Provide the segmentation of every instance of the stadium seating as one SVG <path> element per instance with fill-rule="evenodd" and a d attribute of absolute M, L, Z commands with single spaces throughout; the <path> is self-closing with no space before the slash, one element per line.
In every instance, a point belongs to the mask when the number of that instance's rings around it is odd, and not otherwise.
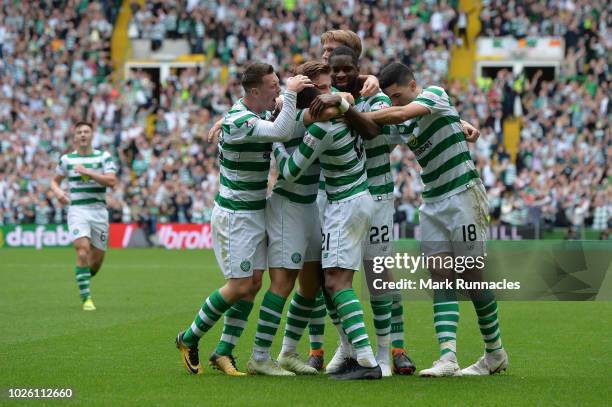
<path fill-rule="evenodd" d="M 82 118 L 95 122 L 95 147 L 111 151 L 119 165 L 119 184 L 109 195 L 111 222 L 207 222 L 218 185 L 216 146 L 205 141 L 209 127 L 242 95 L 237 77 L 248 60 L 264 60 L 274 65 L 283 79 L 298 62 L 320 57 L 319 35 L 330 28 L 354 29 L 363 39 L 362 71 L 375 74 L 388 62 L 397 59 L 413 66 L 422 81 L 447 87 L 464 119 L 479 124 L 483 135 L 473 147 L 473 155 L 488 190 L 492 222 L 516 225 L 535 224 L 609 229 L 612 216 L 612 139 L 608 57 L 612 43 L 605 2 L 581 0 L 552 3 L 531 0 L 511 9 L 513 2 L 483 1 L 480 6 L 481 36 L 513 36 L 519 39 L 551 35 L 563 38 L 567 54 L 557 77 L 549 81 L 539 74 L 517 75 L 501 69 L 493 79 L 475 78 L 467 82 L 447 81 L 452 48 L 468 46 L 459 40 L 457 2 L 412 1 L 405 7 L 401 1 L 290 2 L 280 1 L 226 1 L 213 8 L 214 2 L 192 0 L 183 2 L 134 2 L 127 32 L 130 40 L 151 41 L 151 50 L 162 48 L 164 39 L 186 40 L 192 53 L 206 55 L 206 68 L 177 71 L 158 89 L 147 71 L 138 72 L 128 80 L 114 80 L 109 42 L 121 1 L 45 1 L 40 9 L 27 2 L 3 2 L 0 11 L 0 224 L 27 223 L 63 223 L 66 213 L 47 189 L 59 156 L 70 148 L 72 122 Z M 396 221 L 416 223 L 421 190 L 418 165 L 407 148 L 398 148 L 393 154 L 397 202 Z M 511 117 L 521 129 L 516 151 L 509 151 L 504 121 Z M 513 118 L 515 103 L 519 102 L 523 115 Z M 148 118 L 153 118 L 151 135 L 146 132 Z"/>

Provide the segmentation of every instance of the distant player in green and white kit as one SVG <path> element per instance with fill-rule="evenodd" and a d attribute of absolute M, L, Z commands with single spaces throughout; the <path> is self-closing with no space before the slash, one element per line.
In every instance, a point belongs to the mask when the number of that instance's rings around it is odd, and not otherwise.
<path fill-rule="evenodd" d="M 268 121 L 280 91 L 279 80 L 270 64 L 254 63 L 245 68 L 241 81 L 245 96 L 237 102 L 225 116 L 222 125 L 222 137 L 219 142 L 220 184 L 211 219 L 213 247 L 217 261 L 226 280 L 226 284 L 207 298 L 190 326 L 176 336 L 176 342 L 183 364 L 189 373 L 199 374 L 203 372 L 199 359 L 198 344 L 201 337 L 225 314 L 224 328 L 221 340 L 210 359 L 211 364 L 228 375 L 239 376 L 245 375 L 236 369 L 232 351 L 242 333 L 253 305 L 253 300 L 261 285 L 262 274 L 266 266 L 266 229 L 265 214 L 267 185 L 272 147 L 271 143 L 275 141 L 285 141 L 290 137 L 294 124 L 296 112 L 296 94 L 304 88 L 314 86 L 306 76 L 296 76 L 288 79 L 282 109 L 274 122 Z"/>
<path fill-rule="evenodd" d="M 339 379 L 378 379 L 382 377 L 382 372 L 374 356 L 364 322 L 361 304 L 352 286 L 353 275 L 360 267 L 363 247 L 362 243 L 363 237 L 369 228 L 374 209 L 374 204 L 368 190 L 364 151 L 361 138 L 355 135 L 342 120 L 333 120 L 309 125 L 300 145 L 289 155 L 281 143 L 274 143 L 274 151 L 280 175 L 288 182 L 299 180 L 312 164 L 318 160 L 325 180 L 328 203 L 323 217 L 322 232 L 322 264 L 325 280 L 325 289 L 333 304 L 330 308 L 332 318 L 338 318 L 342 323 L 342 328 L 355 352 L 356 362 L 332 375 Z M 345 100 L 339 109 L 348 117 L 354 114 L 353 110 Z"/>
<path fill-rule="evenodd" d="M 437 86 L 422 88 L 417 85 L 413 74 L 408 67 L 399 63 L 392 63 L 383 69 L 379 77 L 381 87 L 396 106 L 370 113 L 369 117 L 379 124 L 398 124 L 398 131 L 414 154 L 422 169 L 421 177 L 425 186 L 423 194 L 424 203 L 420 209 L 421 239 L 422 251 L 428 257 L 441 259 L 450 256 L 484 256 L 487 236 L 488 201 L 482 182 L 471 158 L 458 114 L 445 90 Z M 476 363 L 461 371 L 458 365 L 456 355 L 456 334 L 459 317 L 459 309 L 456 289 L 434 290 L 434 324 L 440 348 L 440 357 L 431 368 L 420 371 L 421 376 L 484 375 L 493 374 L 505 370 L 508 365 L 508 357 L 501 341 L 496 300 L 493 292 L 489 290 L 468 292 L 475 307 L 482 336 L 485 343 L 485 353 Z M 456 276 L 455 270 L 444 269 L 441 262 L 434 262 L 436 266 L 429 268 L 434 281 L 454 281 Z M 465 270 L 461 276 L 465 280 L 482 281 L 482 269 Z"/>
<path fill-rule="evenodd" d="M 92 124 L 85 122 L 78 122 L 75 126 L 74 142 L 77 149 L 71 153 L 62 155 L 56 170 L 56 175 L 51 182 L 51 190 L 62 205 L 69 205 L 68 212 L 68 226 L 70 235 L 77 253 L 77 264 L 75 270 L 77 282 L 80 292 L 83 310 L 92 311 L 96 309 L 91 297 L 90 284 L 90 279 L 99 272 L 103 262 L 108 240 L 109 228 L 108 212 L 106 206 L 106 195 L 107 187 L 114 187 L 116 180 L 116 168 L 109 153 L 92 149 L 93 129 Z M 68 178 L 69 191 L 68 195 L 61 189 L 60 184 L 64 178 Z"/>

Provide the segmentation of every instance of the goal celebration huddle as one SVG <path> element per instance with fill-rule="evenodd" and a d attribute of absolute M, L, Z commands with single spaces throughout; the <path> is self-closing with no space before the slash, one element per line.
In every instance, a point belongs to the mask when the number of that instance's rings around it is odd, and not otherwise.
<path fill-rule="evenodd" d="M 320 36 L 323 50 L 321 61 L 308 61 L 296 67 L 294 75 L 286 80 L 284 92 L 271 64 L 255 63 L 246 66 L 241 79 L 244 95 L 211 130 L 210 138 L 218 138 L 220 175 L 219 188 L 211 218 L 213 249 L 226 284 L 206 296 L 192 321 L 186 321 L 175 340 L 183 365 L 190 374 L 202 374 L 205 363 L 198 341 L 217 323 L 224 325 L 216 349 L 206 349 L 208 364 L 230 376 L 253 374 L 277 376 L 314 375 L 322 371 L 337 380 L 378 379 L 396 374 L 429 377 L 495 374 L 508 368 L 508 356 L 502 344 L 497 303 L 491 290 L 467 291 L 476 312 L 483 342 L 483 354 L 473 364 L 462 369 L 457 362 L 456 334 L 459 324 L 459 299 L 455 289 L 433 289 L 433 321 L 440 354 L 430 367 L 418 370 L 405 345 L 404 310 L 401 292 L 372 289 L 374 257 L 393 256 L 394 183 L 389 156 L 398 144 L 407 145 L 422 168 L 423 204 L 420 209 L 421 249 L 426 257 L 483 256 L 487 237 L 488 200 L 467 146 L 478 137 L 478 130 L 463 120 L 443 87 L 418 83 L 409 67 L 395 62 L 384 67 L 378 77 L 359 75 L 360 39 L 353 31 L 333 30 Z M 101 267 L 108 233 L 108 216 L 104 220 L 104 190 L 114 185 L 114 167 L 109 154 L 91 149 L 91 126 L 83 122 L 76 127 L 77 151 L 61 158 L 52 188 L 59 200 L 70 205 L 68 221 L 77 254 L 76 278 L 85 310 L 94 310 L 89 281 Z M 327 315 L 333 323 L 340 343 L 332 356 L 323 351 L 323 339 Z M 368 304 L 353 290 L 353 280 L 363 267 L 369 291 Z M 252 354 L 245 366 L 238 366 L 232 354 L 235 346 L 252 346 Z M 430 268 L 432 281 L 455 281 L 455 269 Z M 483 281 L 482 268 L 462 272 L 465 281 Z M 364 320 L 364 307 L 371 307 L 375 331 L 368 333 Z M 257 321 L 255 338 L 241 338 L 248 321 Z M 301 357 L 296 350 L 300 340 L 310 340 L 309 357 Z M 276 166 L 278 177 L 268 197 L 268 179 L 271 164 Z M 70 181 L 70 198 L 58 185 L 65 176 Z M 260 293 L 266 269 L 271 281 L 268 291 Z M 376 276 L 393 281 L 393 270 L 386 269 Z M 269 354 L 274 342 L 283 344 L 278 355 Z M 253 309 L 256 295 L 263 297 L 259 309 Z"/>

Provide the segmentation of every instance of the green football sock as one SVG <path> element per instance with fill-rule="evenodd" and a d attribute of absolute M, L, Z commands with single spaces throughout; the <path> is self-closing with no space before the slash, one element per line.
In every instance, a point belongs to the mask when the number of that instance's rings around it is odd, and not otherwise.
<path fill-rule="evenodd" d="M 182 342 L 189 346 L 193 346 L 197 344 L 202 335 L 210 329 L 231 306 L 231 305 L 227 303 L 218 290 L 215 290 L 204 302 L 190 327 L 183 333 Z"/>
<path fill-rule="evenodd" d="M 313 308 L 315 307 L 316 301 L 315 299 L 309 299 L 302 297 L 296 290 L 289 305 L 281 353 L 295 353 L 299 342 L 302 336 L 307 324 L 311 321 Z"/>
<path fill-rule="evenodd" d="M 391 332 L 390 334 L 391 344 L 393 348 L 397 348 L 404 349 L 404 329 L 403 306 L 403 302 L 401 294 L 397 293 L 393 295 L 393 299 L 391 315 Z"/>
<path fill-rule="evenodd" d="M 434 325 L 437 337 L 440 347 L 440 353 L 441 357 L 450 354 L 456 355 L 456 335 L 459 318 L 459 305 L 457 299 L 457 293 L 453 290 L 434 290 L 434 299 L 433 303 L 434 315 Z"/>
<path fill-rule="evenodd" d="M 478 317 L 478 322 L 482 337 L 485 343 L 485 348 L 487 353 L 503 348 L 499 326 L 498 315 L 498 307 L 493 293 L 489 291 L 480 299 L 472 301 Z"/>
<path fill-rule="evenodd" d="M 371 297 L 370 302 L 372 310 L 375 330 L 377 339 L 377 346 L 380 348 L 384 348 L 389 346 L 391 325 L 392 307 L 392 298 L 388 295 L 382 295 L 384 296 Z"/>
<path fill-rule="evenodd" d="M 337 313 L 342 325 L 344 331 L 347 335 L 350 342 L 355 349 L 361 347 L 370 346 L 369 338 L 365 328 L 362 305 L 353 289 L 344 289 L 337 292 L 332 298 L 333 302 L 336 307 Z"/>
<path fill-rule="evenodd" d="M 253 359 L 261 361 L 266 360 L 269 356 L 269 350 L 280 323 L 286 299 L 268 290 L 265 294 L 260 307 L 259 318 L 256 333 L 255 344 L 253 354 Z"/>
<path fill-rule="evenodd" d="M 322 349 L 325 327 L 325 317 L 327 313 L 326 310 L 324 297 L 321 291 L 316 298 L 316 302 L 312 311 L 309 323 L 308 324 L 309 329 L 310 349 L 313 350 L 317 350 Z"/>
<path fill-rule="evenodd" d="M 253 307 L 253 302 L 242 300 L 238 300 L 231 308 L 225 312 L 223 332 L 215 351 L 218 355 L 227 356 L 231 355 L 234 348 L 237 342 L 241 336 L 247 323 L 248 317 Z"/>
<path fill-rule="evenodd" d="M 338 333 L 342 346 L 346 349 L 351 350 L 351 345 L 347 336 L 343 328 L 334 303 L 332 299 L 327 295 L 324 294 L 324 299 L 326 307 L 327 312 Z"/>
<path fill-rule="evenodd" d="M 78 286 L 80 293 L 81 300 L 84 301 L 91 296 L 90 289 L 91 269 L 88 267 L 82 267 L 76 266 L 75 269 L 76 278 Z"/>
<path fill-rule="evenodd" d="M 343 329 L 352 345 L 357 360 L 360 365 L 369 367 L 373 367 L 377 365 L 365 327 L 362 306 L 353 288 L 340 290 L 333 295 L 332 299 L 342 324 Z"/>

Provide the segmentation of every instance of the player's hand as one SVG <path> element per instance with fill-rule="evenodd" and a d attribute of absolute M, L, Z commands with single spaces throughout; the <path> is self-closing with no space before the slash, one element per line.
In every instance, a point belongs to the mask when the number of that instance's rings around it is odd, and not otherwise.
<path fill-rule="evenodd" d="M 282 109 L 284 100 L 283 95 L 280 95 L 280 96 L 276 98 L 275 105 L 275 107 L 273 111 L 271 116 L 270 121 L 275 121 Z"/>
<path fill-rule="evenodd" d="M 316 118 L 327 108 L 332 107 L 338 107 L 342 101 L 342 97 L 337 94 L 321 94 L 316 97 L 314 101 L 310 104 L 309 110 L 311 117 Z"/>
<path fill-rule="evenodd" d="M 347 92 L 335 92 L 343 98 L 349 102 L 349 104 L 353 106 L 355 104 L 355 100 L 352 94 Z"/>
<path fill-rule="evenodd" d="M 378 92 L 379 88 L 379 83 L 378 79 L 374 76 L 369 74 L 360 92 L 361 96 L 368 97 L 373 96 Z"/>
<path fill-rule="evenodd" d="M 78 173 L 82 175 L 89 176 L 91 172 L 91 171 L 80 164 L 79 164 L 74 167 L 74 170 Z"/>
<path fill-rule="evenodd" d="M 322 122 L 327 121 L 338 118 L 339 119 L 343 119 L 343 115 L 337 107 L 331 107 L 325 109 L 321 112 L 317 118 L 318 121 Z"/>
<path fill-rule="evenodd" d="M 59 192 L 55 194 L 59 202 L 63 205 L 68 205 L 70 204 L 70 200 L 66 193 L 62 191 L 59 191 Z"/>
<path fill-rule="evenodd" d="M 292 91 L 298 93 L 304 89 L 314 87 L 314 85 L 310 79 L 306 76 L 302 75 L 298 75 L 288 78 L 286 86 L 287 90 Z"/>
<path fill-rule="evenodd" d="M 213 126 L 209 131 L 207 137 L 207 142 L 210 143 L 216 143 L 221 133 L 221 125 L 223 121 L 223 119 L 219 119 Z"/>
<path fill-rule="evenodd" d="M 463 126 L 465 138 L 467 142 L 474 143 L 476 142 L 480 135 L 480 131 L 469 123 L 464 121 L 460 121 Z"/>
<path fill-rule="evenodd" d="M 276 110 L 280 112 L 282 110 L 284 99 L 283 95 L 281 94 L 280 96 L 276 98 L 275 108 L 275 112 Z"/>

